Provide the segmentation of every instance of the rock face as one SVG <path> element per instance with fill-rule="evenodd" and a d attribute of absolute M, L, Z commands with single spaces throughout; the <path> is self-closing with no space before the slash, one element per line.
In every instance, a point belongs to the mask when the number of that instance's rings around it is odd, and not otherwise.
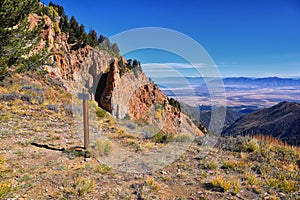
<path fill-rule="evenodd" d="M 30 28 L 33 28 L 43 21 L 45 22 L 41 34 L 42 39 L 37 46 L 37 50 L 47 47 L 49 52 L 51 52 L 52 56 L 50 56 L 49 64 L 43 66 L 46 71 L 48 71 L 50 76 L 60 81 L 68 91 L 75 94 L 79 92 L 83 87 L 88 88 L 89 93 L 93 96 L 95 94 L 98 83 L 104 71 L 108 68 L 113 59 L 106 51 L 96 50 L 89 46 L 75 50 L 71 50 L 71 46 L 67 41 L 70 36 L 66 33 L 62 33 L 59 29 L 59 18 L 54 22 L 47 16 L 42 17 L 32 13 L 29 17 L 30 24 Z"/>
<path fill-rule="evenodd" d="M 167 133 L 178 133 L 181 123 L 181 117 L 179 109 L 172 106 L 168 103 L 167 96 L 159 89 L 157 85 L 152 83 L 149 83 L 139 87 L 136 91 L 135 90 L 129 100 L 128 107 L 128 113 L 132 120 L 138 120 L 142 119 L 149 123 L 153 123 L 163 131 Z"/>
<path fill-rule="evenodd" d="M 41 33 L 42 40 L 38 48 L 48 47 L 49 52 L 52 52 L 51 61 L 52 65 L 45 65 L 44 69 L 49 72 L 50 76 L 60 81 L 65 89 L 77 96 L 77 93 L 81 92 L 82 88 L 87 88 L 91 96 L 98 102 L 99 106 L 106 110 L 119 119 L 129 117 L 133 120 L 155 125 L 164 133 L 176 133 L 180 131 L 182 121 L 181 114 L 179 109 L 170 105 L 167 96 L 160 90 L 156 84 L 149 82 L 146 76 L 142 71 L 141 67 L 137 62 L 134 64 L 128 64 L 126 59 L 122 57 L 116 58 L 111 57 L 108 52 L 87 46 L 76 50 L 71 50 L 71 45 L 67 41 L 69 36 L 65 33 L 61 33 L 58 26 L 59 20 L 52 22 L 48 16 L 42 17 L 35 15 L 30 16 L 31 27 L 37 26 L 43 19 L 45 22 L 44 28 Z"/>
<path fill-rule="evenodd" d="M 272 107 L 265 109 L 263 109 L 253 113 L 245 115 L 240 118 L 232 125 L 224 131 L 223 130 L 223 135 L 255 135 L 259 134 L 268 136 L 272 136 L 282 140 L 292 145 L 300 145 L 300 104 L 292 102 L 282 102 Z"/>
<path fill-rule="evenodd" d="M 127 117 L 129 117 L 134 121 L 142 121 L 148 124 L 154 124 L 160 128 L 164 133 L 177 133 L 180 128 L 181 122 L 179 109 L 169 105 L 167 96 L 160 90 L 156 84 L 149 82 L 146 76 L 139 67 L 136 68 L 120 76 L 120 67 L 117 61 L 114 61 L 111 65 L 109 71 L 101 76 L 95 97 L 96 101 L 98 102 L 99 106 L 110 112 L 115 116 L 120 119 Z M 122 62 L 128 62 L 124 58 L 122 58 Z"/>
<path fill-rule="evenodd" d="M 56 41 L 57 47 L 52 50 L 54 53 L 53 60 L 55 64 L 52 66 L 45 66 L 45 69 L 49 72 L 51 76 L 56 78 L 62 81 L 69 92 L 78 93 L 83 87 L 88 88 L 89 93 L 94 96 L 98 83 L 103 73 L 109 66 L 113 59 L 107 52 L 103 51 L 98 51 L 89 46 L 76 50 L 70 50 L 67 41 L 68 36 L 64 34 L 63 35 L 56 37 Z"/>

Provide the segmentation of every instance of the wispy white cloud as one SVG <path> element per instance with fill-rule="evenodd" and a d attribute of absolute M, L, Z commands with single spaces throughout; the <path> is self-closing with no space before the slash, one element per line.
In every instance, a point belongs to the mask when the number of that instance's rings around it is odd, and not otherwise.
<path fill-rule="evenodd" d="M 167 68 L 174 69 L 174 68 L 179 69 L 190 69 L 201 68 L 216 67 L 216 65 L 212 65 L 201 63 L 191 63 L 193 64 L 185 63 L 146 63 L 142 65 L 144 69 L 145 68 L 149 68 L 154 69 L 158 68 L 167 69 Z"/>
<path fill-rule="evenodd" d="M 145 72 L 147 76 L 154 77 L 200 77 L 204 76 L 211 77 L 215 77 L 217 73 L 217 66 L 212 64 L 211 65 L 202 63 L 195 63 L 191 64 L 187 63 L 145 63 L 147 64 L 142 64 L 143 71 Z"/>

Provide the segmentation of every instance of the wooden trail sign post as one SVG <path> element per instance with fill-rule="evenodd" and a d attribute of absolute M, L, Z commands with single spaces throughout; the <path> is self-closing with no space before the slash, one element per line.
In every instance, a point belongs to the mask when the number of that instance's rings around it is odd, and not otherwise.
<path fill-rule="evenodd" d="M 84 89 L 83 88 L 82 93 L 79 93 L 78 96 L 79 99 L 83 100 L 83 114 L 84 130 L 84 148 L 87 149 L 89 145 L 89 127 L 88 110 L 88 106 L 89 94 L 86 94 Z"/>

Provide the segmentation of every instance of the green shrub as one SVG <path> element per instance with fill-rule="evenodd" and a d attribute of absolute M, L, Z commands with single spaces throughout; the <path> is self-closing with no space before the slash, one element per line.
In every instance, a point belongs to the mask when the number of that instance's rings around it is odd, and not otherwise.
<path fill-rule="evenodd" d="M 172 106 L 178 108 L 181 112 L 181 106 L 179 102 L 179 101 L 176 100 L 172 98 L 169 99 L 168 97 L 169 104 L 172 105 Z"/>
<path fill-rule="evenodd" d="M 194 139 L 192 135 L 188 134 L 179 134 L 175 136 L 172 140 L 172 141 L 177 142 L 190 142 L 194 140 L 192 139 Z"/>
<path fill-rule="evenodd" d="M 235 170 L 237 166 L 237 162 L 236 161 L 232 161 L 228 160 L 229 161 L 224 161 L 223 164 L 222 169 L 226 169 Z"/>
<path fill-rule="evenodd" d="M 89 179 L 81 178 L 76 178 L 75 181 L 75 188 L 77 192 L 77 193 L 79 196 L 83 196 L 92 191 L 93 191 L 93 190 L 95 186 L 95 182 Z"/>
<path fill-rule="evenodd" d="M 219 166 L 218 165 L 215 161 L 212 160 L 212 161 L 205 162 L 205 160 L 202 164 L 205 170 L 206 169 L 215 169 Z"/>
<path fill-rule="evenodd" d="M 232 179 L 231 183 L 232 189 L 232 193 L 233 195 L 237 195 L 241 190 L 241 184 L 239 180 L 237 179 Z"/>
<path fill-rule="evenodd" d="M 198 130 L 202 130 L 200 131 L 205 134 L 207 133 L 207 129 L 204 125 L 199 122 L 198 121 L 198 126 L 196 126 L 200 129 Z"/>
<path fill-rule="evenodd" d="M 160 132 L 161 133 L 158 133 L 152 136 L 152 140 L 157 143 L 166 143 L 171 141 L 174 137 L 175 136 L 171 133 L 169 134 L 165 134 Z"/>
<path fill-rule="evenodd" d="M 100 108 L 96 108 L 96 114 L 99 118 L 103 118 L 107 117 L 107 112 L 104 110 Z"/>
<path fill-rule="evenodd" d="M 244 151 L 249 152 L 254 152 L 258 150 L 259 150 L 260 147 L 258 141 L 255 139 L 246 139 L 243 143 L 243 147 Z"/>
<path fill-rule="evenodd" d="M 112 169 L 113 168 L 107 165 L 104 164 L 102 165 L 97 166 L 96 171 L 97 172 L 102 174 L 106 174 L 110 172 Z"/>

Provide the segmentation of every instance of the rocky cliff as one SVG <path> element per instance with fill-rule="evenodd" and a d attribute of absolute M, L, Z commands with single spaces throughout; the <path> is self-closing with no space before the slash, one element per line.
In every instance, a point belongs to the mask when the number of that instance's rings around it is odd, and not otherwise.
<path fill-rule="evenodd" d="M 124 57 L 113 57 L 106 51 L 88 46 L 76 50 L 72 50 L 71 45 L 67 42 L 69 35 L 61 32 L 58 27 L 59 19 L 54 22 L 47 16 L 42 17 L 35 15 L 30 15 L 31 26 L 35 26 L 43 20 L 45 23 L 41 35 L 43 40 L 39 45 L 40 48 L 47 47 L 51 55 L 50 64 L 44 65 L 44 69 L 49 72 L 50 76 L 60 81 L 65 89 L 75 95 L 83 89 L 81 88 L 87 88 L 92 98 L 98 102 L 98 105 L 116 117 L 120 119 L 127 117 L 134 121 L 142 122 L 149 124 L 154 124 L 164 133 L 176 133 L 180 131 L 182 119 L 181 118 L 181 113 L 179 109 L 169 104 L 167 96 L 160 90 L 156 84 L 149 82 L 140 65 L 133 67 Z"/>
<path fill-rule="evenodd" d="M 71 50 L 72 45 L 68 44 L 67 40 L 69 37 L 68 33 L 63 33 L 59 28 L 59 17 L 54 22 L 46 15 L 42 17 L 35 14 L 29 15 L 30 24 L 30 28 L 40 24 L 43 20 L 44 24 L 41 33 L 42 40 L 38 45 L 39 49 L 46 47 L 50 55 L 49 62 L 42 67 L 50 74 L 51 78 L 59 80 L 68 91 L 75 94 L 79 92 L 84 87 L 88 89 L 89 93 L 93 96 L 96 91 L 97 85 L 102 74 L 110 65 L 113 59 L 108 52 L 94 49 L 89 46 L 75 50 Z"/>
<path fill-rule="evenodd" d="M 174 107 L 169 104 L 167 96 L 160 90 L 156 84 L 149 82 L 146 76 L 141 69 L 139 65 L 121 76 L 121 67 L 118 63 L 122 62 L 121 66 L 125 66 L 129 63 L 122 57 L 119 61 L 115 60 L 110 66 L 109 70 L 101 76 L 95 96 L 97 103 L 98 101 L 99 106 L 110 112 L 115 116 L 120 119 L 127 117 L 134 121 L 142 121 L 148 124 L 154 124 L 160 128 L 164 133 L 176 133 L 179 131 L 181 122 L 179 109 Z"/>

